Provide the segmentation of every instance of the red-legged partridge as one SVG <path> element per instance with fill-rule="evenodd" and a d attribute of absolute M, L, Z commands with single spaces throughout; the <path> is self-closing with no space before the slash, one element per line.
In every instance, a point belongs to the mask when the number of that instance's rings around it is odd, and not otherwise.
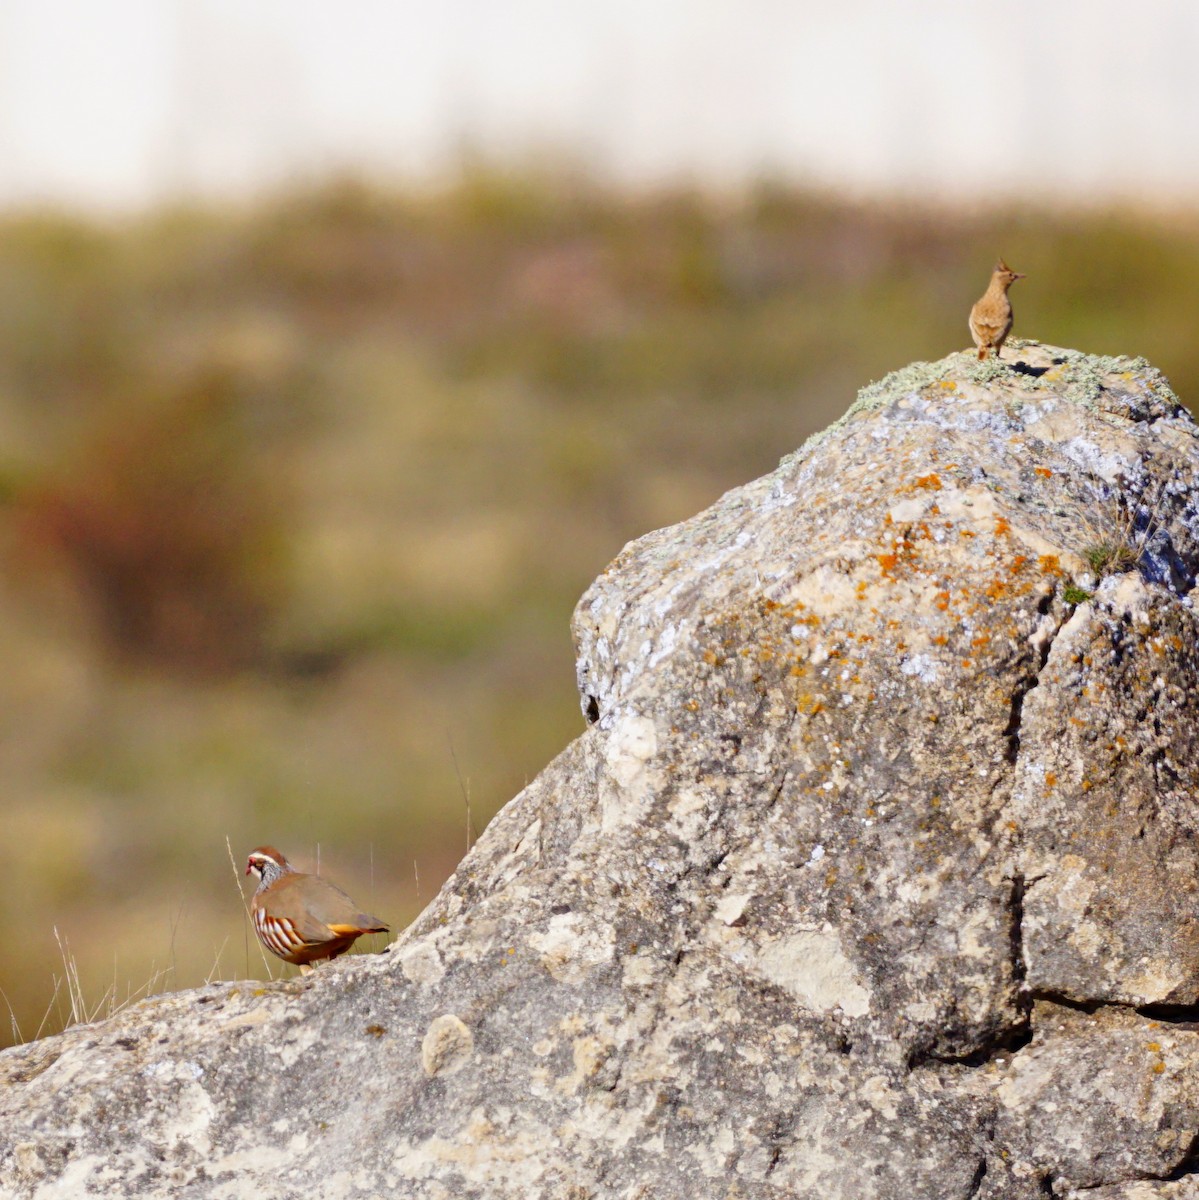
<path fill-rule="evenodd" d="M 316 961 L 335 958 L 346 951 L 363 934 L 389 931 L 388 925 L 377 918 L 358 909 L 348 895 L 321 877 L 296 871 L 280 851 L 271 846 L 261 846 L 249 854 L 246 874 L 254 873 L 260 881 L 251 903 L 254 928 L 262 944 L 275 955 L 287 962 L 304 967 Z"/>

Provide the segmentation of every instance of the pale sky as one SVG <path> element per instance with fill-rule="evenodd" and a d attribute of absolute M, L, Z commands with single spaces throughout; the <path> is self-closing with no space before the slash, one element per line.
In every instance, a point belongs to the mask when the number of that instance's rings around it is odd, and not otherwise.
<path fill-rule="evenodd" d="M 289 178 L 347 168 L 394 179 L 426 179 L 452 168 L 466 146 L 499 160 L 558 153 L 631 183 L 685 177 L 732 185 L 762 173 L 870 192 L 899 190 L 942 200 L 992 193 L 1172 200 L 1199 199 L 1199 0 L 841 0 L 407 0 L 0 0 L 0 203 L 50 201 L 106 207 L 136 206 L 181 193 L 242 195 Z"/>

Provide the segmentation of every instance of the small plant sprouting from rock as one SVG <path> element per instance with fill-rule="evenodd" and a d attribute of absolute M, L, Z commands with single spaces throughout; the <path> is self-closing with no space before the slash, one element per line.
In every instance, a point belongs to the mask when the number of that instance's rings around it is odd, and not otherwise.
<path fill-rule="evenodd" d="M 1097 579 L 1132 571 L 1139 568 L 1152 540 L 1161 528 L 1160 513 L 1161 492 L 1151 497 L 1144 496 L 1133 498 L 1121 494 L 1109 495 L 1100 503 L 1095 519 L 1084 522 L 1086 540 L 1080 552 Z"/>
<path fill-rule="evenodd" d="M 1065 603 L 1071 606 L 1076 606 L 1090 599 L 1093 593 L 1075 584 L 1070 584 L 1065 587 L 1062 594 Z"/>
<path fill-rule="evenodd" d="M 1083 556 L 1097 576 L 1102 577 L 1129 571 L 1134 568 L 1140 556 L 1135 546 L 1127 541 L 1111 539 L 1096 542 L 1084 547 Z"/>

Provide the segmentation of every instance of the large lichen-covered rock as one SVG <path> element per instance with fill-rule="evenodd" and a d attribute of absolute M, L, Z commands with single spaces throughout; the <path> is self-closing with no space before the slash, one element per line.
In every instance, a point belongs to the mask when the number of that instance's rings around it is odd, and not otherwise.
<path fill-rule="evenodd" d="M 1199 558 L 1199 430 L 1149 365 L 1016 342 L 1000 364 L 960 355 L 905 369 L 866 390 L 844 419 L 764 478 L 728 494 L 697 518 L 633 542 L 584 595 L 575 617 L 580 692 L 591 727 L 496 818 L 434 903 L 386 955 L 339 962 L 290 983 L 218 985 L 147 1001 L 108 1021 L 0 1054 L 0 1191 L 12 1196 L 365 1197 L 524 1200 L 767 1200 L 1019 1200 L 1054 1193 L 1095 1200 L 1198 1200 L 1199 988 L 1198 630 L 1189 595 Z"/>

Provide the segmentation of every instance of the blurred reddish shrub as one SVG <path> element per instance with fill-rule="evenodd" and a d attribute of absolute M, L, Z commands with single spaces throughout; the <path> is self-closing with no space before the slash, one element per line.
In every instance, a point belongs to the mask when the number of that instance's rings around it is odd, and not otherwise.
<path fill-rule="evenodd" d="M 265 659 L 268 624 L 282 596 L 283 509 L 280 489 L 255 451 L 254 435 L 239 379 L 227 370 L 202 372 L 174 392 L 107 409 L 104 423 L 87 435 L 73 453 L 15 496 L 22 550 L 43 569 L 65 569 L 85 608 L 109 646 L 121 655 L 174 668 L 219 673 L 260 664 Z"/>

